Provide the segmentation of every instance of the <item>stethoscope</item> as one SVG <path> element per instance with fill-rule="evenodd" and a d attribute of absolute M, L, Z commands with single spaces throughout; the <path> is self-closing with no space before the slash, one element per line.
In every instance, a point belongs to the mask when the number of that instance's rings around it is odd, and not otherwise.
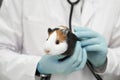
<path fill-rule="evenodd" d="M 79 0 L 74 1 L 68 0 L 67 1 L 71 6 L 69 17 L 69 27 L 71 32 L 72 30 L 72 17 L 75 4 L 76 5 L 81 1 Z"/>
<path fill-rule="evenodd" d="M 81 0 L 70 1 L 72 0 L 67 0 L 67 2 L 71 5 L 69 17 L 69 28 L 72 33 L 72 20 L 73 12 L 75 5 L 77 5 L 80 1 Z M 99 75 L 95 73 L 91 63 L 88 61 L 87 60 L 87 65 L 91 72 L 95 77 L 97 80 L 102 80 L 102 79 Z M 40 80 L 50 80 L 51 76 L 51 74 L 40 74 Z"/>

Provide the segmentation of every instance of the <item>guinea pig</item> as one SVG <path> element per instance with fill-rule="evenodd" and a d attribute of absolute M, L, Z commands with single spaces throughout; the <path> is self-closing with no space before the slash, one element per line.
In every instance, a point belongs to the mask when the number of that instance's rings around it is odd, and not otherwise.
<path fill-rule="evenodd" d="M 73 54 L 76 42 L 78 39 L 70 30 L 68 30 L 70 29 L 65 26 L 60 26 L 58 27 L 53 29 L 49 28 L 48 31 L 48 37 L 45 43 L 45 45 L 44 50 L 46 54 L 53 55 L 64 55 L 64 57 L 58 60 L 61 61 L 62 61 L 68 58 Z"/>

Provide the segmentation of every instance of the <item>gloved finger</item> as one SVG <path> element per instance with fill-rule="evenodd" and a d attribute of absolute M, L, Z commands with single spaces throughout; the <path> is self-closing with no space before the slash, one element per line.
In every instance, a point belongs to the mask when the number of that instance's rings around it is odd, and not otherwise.
<path fill-rule="evenodd" d="M 89 45 L 93 45 L 101 43 L 100 42 L 98 38 L 89 38 L 91 39 L 82 40 L 81 42 L 81 46 L 84 47 Z"/>
<path fill-rule="evenodd" d="M 82 31 L 91 30 L 85 27 L 74 27 L 74 32 L 81 31 Z"/>
<path fill-rule="evenodd" d="M 82 49 L 79 53 L 78 57 L 77 55 L 77 60 L 76 61 L 73 65 L 73 67 L 77 68 L 75 67 L 77 66 L 81 63 L 82 59 L 83 51 L 82 53 Z"/>
<path fill-rule="evenodd" d="M 95 45 L 91 45 L 84 47 L 86 50 L 87 51 L 101 51 L 102 50 L 102 46 L 97 44 Z"/>
<path fill-rule="evenodd" d="M 81 62 L 76 68 L 76 70 L 79 70 L 84 68 L 86 64 L 87 60 L 87 53 L 85 49 L 83 47 L 83 52 L 81 53 L 83 53 L 82 57 L 82 61 Z"/>
<path fill-rule="evenodd" d="M 76 44 L 74 52 L 72 56 L 63 62 L 68 63 L 74 64 L 76 62 L 78 55 L 79 57 L 79 53 L 81 50 L 81 45 L 80 41 L 77 41 Z"/>
<path fill-rule="evenodd" d="M 58 60 L 64 58 L 66 56 L 64 55 L 55 55 Z"/>
<path fill-rule="evenodd" d="M 79 38 L 94 38 L 98 37 L 98 34 L 94 32 L 90 31 L 80 31 L 78 32 L 74 32 L 75 35 Z"/>

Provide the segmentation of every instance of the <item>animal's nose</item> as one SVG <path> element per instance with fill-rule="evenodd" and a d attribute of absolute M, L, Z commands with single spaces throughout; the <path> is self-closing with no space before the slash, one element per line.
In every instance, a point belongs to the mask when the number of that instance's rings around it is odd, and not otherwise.
<path fill-rule="evenodd" d="M 45 49 L 45 53 L 48 54 L 50 53 L 50 50 L 49 49 Z"/>

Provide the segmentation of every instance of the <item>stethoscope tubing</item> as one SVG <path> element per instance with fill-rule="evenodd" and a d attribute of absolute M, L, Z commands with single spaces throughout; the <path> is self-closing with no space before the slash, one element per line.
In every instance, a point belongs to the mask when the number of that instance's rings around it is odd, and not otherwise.
<path fill-rule="evenodd" d="M 71 8 L 69 18 L 69 26 L 71 33 L 72 31 L 72 17 L 74 6 L 78 3 L 79 3 L 80 0 L 77 0 L 73 2 L 69 0 L 67 0 L 68 2 L 71 6 Z M 87 65 L 91 72 L 97 80 L 102 80 L 102 79 L 99 75 L 94 72 L 92 65 L 88 59 L 87 61 Z"/>
<path fill-rule="evenodd" d="M 72 30 L 72 18 L 74 7 L 77 3 L 79 3 L 80 0 L 75 1 L 73 2 L 69 0 L 67 0 L 68 2 L 71 6 L 69 17 L 69 28 L 71 32 Z"/>
<path fill-rule="evenodd" d="M 77 5 L 75 4 L 79 3 L 80 0 L 77 0 L 73 2 L 69 0 L 67 0 L 69 4 L 73 5 Z"/>

